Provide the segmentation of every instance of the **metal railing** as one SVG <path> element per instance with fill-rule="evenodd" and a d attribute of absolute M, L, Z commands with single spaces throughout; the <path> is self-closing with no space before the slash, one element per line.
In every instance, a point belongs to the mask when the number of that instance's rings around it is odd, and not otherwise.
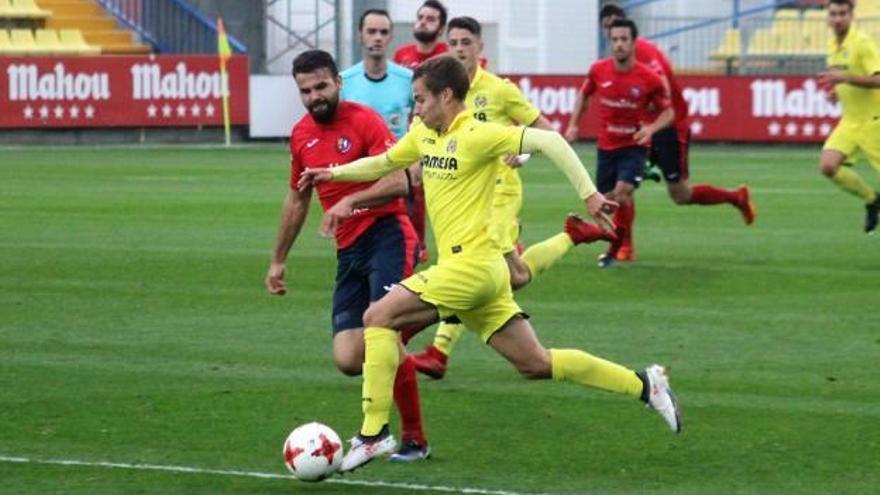
<path fill-rule="evenodd" d="M 217 27 L 215 21 L 206 17 L 193 7 L 183 0 L 97 0 L 100 4 L 120 22 L 137 33 L 144 41 L 149 43 L 158 53 L 217 53 Z M 246 53 L 248 47 L 229 34 L 229 43 L 234 52 Z"/>

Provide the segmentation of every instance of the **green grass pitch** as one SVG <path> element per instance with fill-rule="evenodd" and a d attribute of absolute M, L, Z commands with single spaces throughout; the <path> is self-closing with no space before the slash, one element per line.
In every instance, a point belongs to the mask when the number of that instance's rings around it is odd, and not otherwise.
<path fill-rule="evenodd" d="M 630 399 L 562 383 L 526 382 L 471 334 L 460 341 L 445 381 L 420 380 L 426 424 L 435 455 L 428 463 L 398 466 L 380 460 L 345 480 L 413 484 L 492 493 L 684 494 L 731 493 L 872 493 L 880 483 L 880 315 L 880 240 L 861 233 L 862 207 L 817 173 L 817 148 L 697 147 L 692 154 L 692 180 L 727 186 L 750 183 L 760 211 L 756 225 L 746 228 L 732 207 L 675 207 L 660 184 L 646 183 L 637 194 L 637 263 L 602 272 L 594 265 L 600 246 L 580 246 L 517 296 L 547 346 L 578 347 L 638 369 L 655 361 L 667 364 L 684 409 L 685 431 L 676 438 L 656 415 Z M 360 380 L 344 377 L 332 365 L 328 324 L 335 263 L 332 242 L 318 237 L 316 204 L 288 263 L 289 294 L 282 298 L 268 297 L 262 285 L 288 174 L 285 145 L 220 149 L 200 148 L 0 149 L 0 468 L 0 492 L 87 494 L 145 493 L 414 494 L 414 489 L 334 483 L 312 485 L 281 479 L 13 462 L 9 458 L 162 465 L 284 474 L 280 444 L 296 424 L 320 419 L 348 438 L 360 422 Z M 532 243 L 559 232 L 566 213 L 581 208 L 560 172 L 538 157 L 525 166 L 524 241 Z M 428 330 L 411 345 L 418 350 L 431 340 Z M 592 170 L 593 149 L 579 148 Z"/>

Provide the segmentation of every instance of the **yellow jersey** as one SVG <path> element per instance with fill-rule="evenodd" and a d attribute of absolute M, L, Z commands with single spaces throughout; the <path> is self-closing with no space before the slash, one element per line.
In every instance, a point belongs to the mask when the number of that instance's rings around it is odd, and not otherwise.
<path fill-rule="evenodd" d="M 457 114 L 446 132 L 439 133 L 426 127 L 421 121 L 415 121 L 407 134 L 387 152 L 387 159 L 398 168 L 417 161 L 421 164 L 427 210 L 438 247 L 438 253 L 441 260 L 455 254 L 486 256 L 500 256 L 500 248 L 490 234 L 491 209 L 497 173 L 498 158 L 510 154 L 520 154 L 524 127 L 478 122 L 469 109 Z"/>
<path fill-rule="evenodd" d="M 829 41 L 827 62 L 829 70 L 840 70 L 850 75 L 865 76 L 880 73 L 880 56 L 876 42 L 867 34 L 851 26 L 847 35 L 842 44 L 838 45 L 837 41 L 834 37 Z M 842 120 L 854 123 L 860 123 L 867 122 L 880 113 L 880 89 L 862 88 L 849 84 L 838 84 L 835 89 L 843 110 Z"/>
<path fill-rule="evenodd" d="M 478 66 L 465 100 L 466 106 L 476 120 L 509 126 L 514 124 L 528 126 L 535 122 L 540 115 L 540 111 L 531 104 L 514 84 L 491 73 L 482 69 Z M 508 166 L 502 162 L 498 166 L 498 176 L 496 194 L 501 195 L 521 195 L 522 186 L 517 170 Z"/>

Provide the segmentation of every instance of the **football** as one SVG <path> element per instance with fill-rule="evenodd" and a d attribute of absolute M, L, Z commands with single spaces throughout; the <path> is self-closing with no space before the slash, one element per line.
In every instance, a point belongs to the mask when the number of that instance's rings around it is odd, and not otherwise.
<path fill-rule="evenodd" d="M 298 480 L 316 482 L 327 478 L 337 471 L 342 461 L 343 453 L 342 444 L 338 435 L 333 429 L 321 423 L 313 422 L 296 427 L 288 436 L 284 443 L 283 454 L 285 464 Z"/>

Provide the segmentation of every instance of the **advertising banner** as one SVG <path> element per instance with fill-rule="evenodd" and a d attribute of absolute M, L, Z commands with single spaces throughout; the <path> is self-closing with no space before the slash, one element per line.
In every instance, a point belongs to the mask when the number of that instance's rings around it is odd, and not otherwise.
<path fill-rule="evenodd" d="M 223 125 L 222 106 L 222 93 L 228 89 L 230 98 L 230 116 L 232 124 L 248 124 L 248 62 L 246 56 L 233 56 L 228 63 L 228 82 L 222 80 L 217 56 L 150 56 L 51 57 L 0 57 L 0 128 L 64 128 L 218 126 Z"/>
<path fill-rule="evenodd" d="M 678 76 L 685 98 L 689 104 L 689 116 L 692 138 L 697 141 L 816 143 L 824 141 L 841 115 L 840 104 L 830 102 L 814 78 L 805 77 L 773 76 L 750 77 L 742 76 Z M 568 124 L 578 91 L 585 76 L 557 75 L 516 75 L 507 77 L 518 85 L 522 92 L 556 126 L 562 131 Z M 597 118 L 594 104 L 579 125 L 581 138 L 596 138 Z"/>

